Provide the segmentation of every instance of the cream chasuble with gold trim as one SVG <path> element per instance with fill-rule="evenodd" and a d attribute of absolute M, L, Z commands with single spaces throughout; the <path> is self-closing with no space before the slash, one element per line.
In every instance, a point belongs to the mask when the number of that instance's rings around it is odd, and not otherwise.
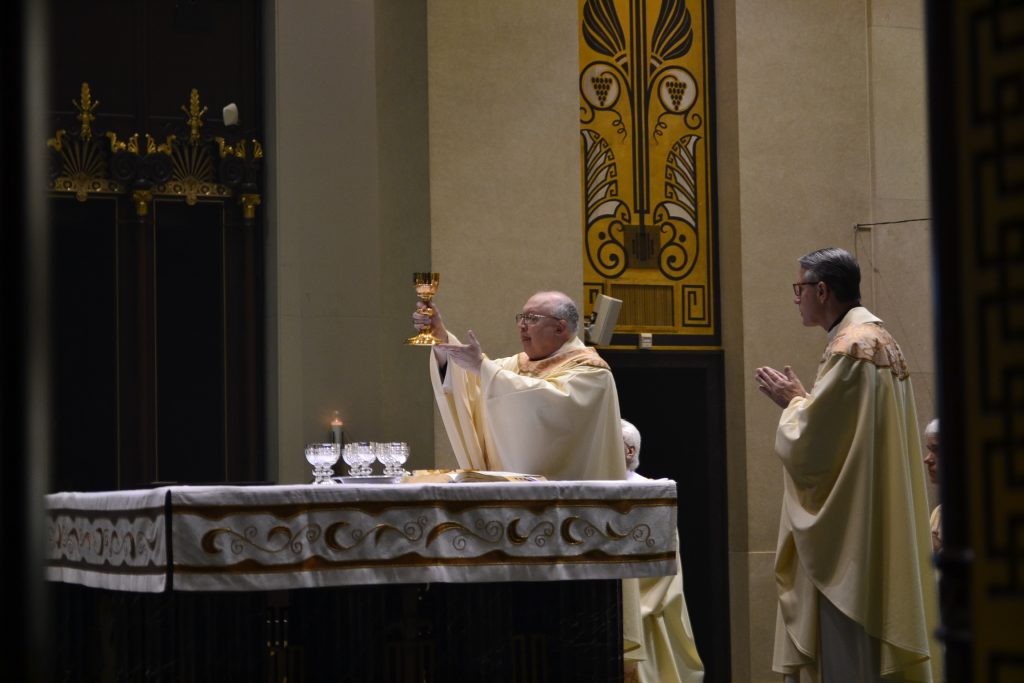
<path fill-rule="evenodd" d="M 832 331 L 810 395 L 793 399 L 780 418 L 775 447 L 784 465 L 785 488 L 775 569 L 779 600 L 773 669 L 788 674 L 818 672 L 819 600 L 822 594 L 880 644 L 880 675 L 895 681 L 933 681 L 932 664 L 937 661 L 930 635 L 936 626 L 935 581 L 930 564 L 931 546 L 925 482 L 913 392 L 904 356 L 893 338 L 867 309 L 855 306 Z"/>
<path fill-rule="evenodd" d="M 430 375 L 439 411 L 461 468 L 506 471 L 542 475 L 551 480 L 626 480 L 626 475 L 617 392 L 612 374 L 596 352 L 574 337 L 548 358 L 530 362 L 524 354 L 493 360 L 484 357 L 479 376 L 448 362 L 443 381 L 434 353 L 430 354 Z M 644 658 L 637 579 L 623 579 L 623 626 L 626 660 Z M 450 343 L 459 343 L 455 336 L 449 333 Z"/>

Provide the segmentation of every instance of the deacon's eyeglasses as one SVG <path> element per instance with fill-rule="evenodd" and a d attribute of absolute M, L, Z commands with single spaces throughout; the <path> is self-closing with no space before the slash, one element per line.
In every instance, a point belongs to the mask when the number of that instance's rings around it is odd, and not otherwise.
<path fill-rule="evenodd" d="M 525 322 L 528 327 L 531 327 L 538 323 L 541 319 L 548 318 L 557 320 L 561 319 L 554 316 L 530 313 L 520 313 L 515 315 L 515 323 L 519 325 Z"/>
<path fill-rule="evenodd" d="M 818 281 L 811 282 L 805 282 L 793 283 L 792 287 L 793 287 L 794 296 L 801 297 L 801 290 L 803 286 L 814 285 L 818 284 Z"/>

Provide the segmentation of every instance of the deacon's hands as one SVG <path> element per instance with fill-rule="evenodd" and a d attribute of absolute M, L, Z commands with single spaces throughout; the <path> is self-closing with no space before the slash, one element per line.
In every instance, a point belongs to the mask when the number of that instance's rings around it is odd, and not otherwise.
<path fill-rule="evenodd" d="M 758 385 L 758 389 L 782 408 L 786 408 L 792 399 L 798 396 L 805 397 L 807 393 L 799 379 L 792 370 L 791 366 L 786 365 L 781 372 L 768 366 L 756 368 L 755 379 Z"/>
<path fill-rule="evenodd" d="M 483 355 L 480 344 L 472 330 L 467 331 L 468 343 L 464 344 L 447 343 L 438 345 L 436 348 L 447 354 L 448 358 L 453 362 L 465 369 L 478 375 L 483 358 Z"/>

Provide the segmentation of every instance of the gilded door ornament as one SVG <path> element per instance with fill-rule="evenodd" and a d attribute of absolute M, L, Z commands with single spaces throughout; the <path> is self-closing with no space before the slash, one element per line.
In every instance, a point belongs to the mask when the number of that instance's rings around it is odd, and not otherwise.
<path fill-rule="evenodd" d="M 92 102 L 90 88 L 88 83 L 83 82 L 81 88 L 79 100 L 72 100 L 73 104 L 79 112 L 76 118 L 81 124 L 80 131 L 80 135 L 83 140 L 88 140 L 92 138 L 91 125 L 95 118 L 93 112 L 99 105 L 100 101 Z"/>
<path fill-rule="evenodd" d="M 678 0 L 580 0 L 580 33 L 581 69 L 579 82 L 584 210 L 584 268 L 586 289 L 591 299 L 601 292 L 624 300 L 616 332 L 659 332 L 661 346 L 718 345 L 718 329 L 713 316 L 716 291 L 712 211 L 712 151 L 709 141 L 708 53 L 709 49 L 706 2 Z"/>
<path fill-rule="evenodd" d="M 243 208 L 243 218 L 248 219 L 254 219 L 256 208 L 261 202 L 261 198 L 259 194 L 241 194 L 239 197 L 239 201 Z"/>
<path fill-rule="evenodd" d="M 113 193 L 124 192 L 124 187 L 108 175 L 108 155 L 101 144 L 92 137 L 92 124 L 96 118 L 95 111 L 101 102 L 93 101 L 90 87 L 87 82 L 82 82 L 79 98 L 70 100 L 78 113 L 75 117 L 81 124 L 70 136 L 65 129 L 57 130 L 54 137 L 46 141 L 50 151 L 50 188 L 59 192 L 73 193 L 78 201 L 85 202 L 90 193 Z"/>
<path fill-rule="evenodd" d="M 220 199 L 237 196 L 246 219 L 253 219 L 260 200 L 258 188 L 263 150 L 257 139 L 241 139 L 231 143 L 221 137 L 204 137 L 199 134 L 207 108 L 202 106 L 198 91 L 192 88 L 188 108 L 180 107 L 188 115 L 183 124 L 176 126 L 176 132 L 165 136 L 162 143 L 150 134 L 134 133 L 121 140 L 115 131 L 95 132 L 99 102 L 93 100 L 89 84 L 83 82 L 79 98 L 71 101 L 78 111 L 79 127 L 70 132 L 61 128 L 47 142 L 50 152 L 50 189 L 74 194 L 79 201 L 86 201 L 92 193 L 124 194 L 132 191 L 137 214 L 145 216 L 153 196 L 182 196 L 190 206 L 205 198 Z"/>
<path fill-rule="evenodd" d="M 47 141 L 50 151 L 50 188 L 58 192 L 73 193 L 78 201 L 84 202 L 92 193 L 119 193 L 125 191 L 123 186 L 109 177 L 107 156 L 101 144 L 82 133 L 69 136 L 64 128 L 56 131 L 55 137 Z"/>
<path fill-rule="evenodd" d="M 190 102 L 188 110 L 183 105 L 180 109 L 188 115 L 188 123 L 190 131 L 189 142 L 194 145 L 201 140 L 199 130 L 203 125 L 202 116 L 206 113 L 208 108 L 204 106 L 200 107 L 200 97 L 197 89 L 193 88 L 190 94 Z"/>

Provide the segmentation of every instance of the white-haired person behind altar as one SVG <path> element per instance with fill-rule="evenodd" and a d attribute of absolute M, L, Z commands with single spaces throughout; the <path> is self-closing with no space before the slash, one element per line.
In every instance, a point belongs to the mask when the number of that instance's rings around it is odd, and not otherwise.
<path fill-rule="evenodd" d="M 677 548 L 676 555 L 677 572 L 672 576 L 640 578 L 641 605 L 641 617 L 647 658 L 638 665 L 639 680 L 644 683 L 701 683 L 704 678 L 704 667 L 696 647 L 684 594 L 681 559 Z M 629 421 L 621 419 L 622 436 L 628 481 L 643 481 L 649 479 L 638 472 L 641 438 L 639 430 Z"/>

